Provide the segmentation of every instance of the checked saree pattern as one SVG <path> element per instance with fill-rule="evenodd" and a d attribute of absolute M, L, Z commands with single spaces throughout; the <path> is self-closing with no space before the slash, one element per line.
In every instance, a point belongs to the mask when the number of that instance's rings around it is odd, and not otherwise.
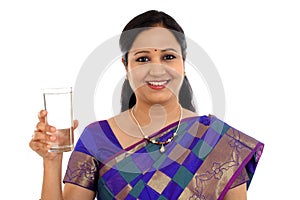
<path fill-rule="evenodd" d="M 263 145 L 252 138 L 234 129 L 220 120 L 213 116 L 185 118 L 179 127 L 178 134 L 174 141 L 165 146 L 166 150 L 163 154 L 159 150 L 160 146 L 150 143 L 144 140 L 124 150 L 114 137 L 106 121 L 101 121 L 93 124 L 85 130 L 71 156 L 65 177 L 64 182 L 76 184 L 95 191 L 98 199 L 210 199 L 222 199 L 230 188 L 245 182 L 250 183 L 262 150 Z M 166 127 L 152 137 L 163 141 L 171 137 L 176 128 L 177 122 Z"/>

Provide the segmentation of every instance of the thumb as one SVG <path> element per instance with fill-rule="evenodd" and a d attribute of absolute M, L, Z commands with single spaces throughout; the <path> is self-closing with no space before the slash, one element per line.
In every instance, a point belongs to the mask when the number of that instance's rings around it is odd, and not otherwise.
<path fill-rule="evenodd" d="M 79 122 L 78 120 L 74 120 L 73 122 L 74 128 L 75 130 L 78 126 Z"/>

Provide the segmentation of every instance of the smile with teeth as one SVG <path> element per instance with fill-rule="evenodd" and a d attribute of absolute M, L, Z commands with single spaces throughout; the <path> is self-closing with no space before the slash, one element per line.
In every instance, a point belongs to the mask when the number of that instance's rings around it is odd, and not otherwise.
<path fill-rule="evenodd" d="M 146 82 L 151 89 L 157 90 L 164 89 L 170 80 L 162 80 L 160 81 L 146 81 Z"/>
<path fill-rule="evenodd" d="M 166 84 L 169 82 L 166 80 L 164 81 L 148 81 L 147 83 L 154 86 L 161 86 Z"/>

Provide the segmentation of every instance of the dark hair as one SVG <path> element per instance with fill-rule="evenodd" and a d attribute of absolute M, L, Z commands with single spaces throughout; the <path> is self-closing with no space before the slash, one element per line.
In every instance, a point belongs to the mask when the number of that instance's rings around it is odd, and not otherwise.
<path fill-rule="evenodd" d="M 143 31 L 155 26 L 156 25 L 169 29 L 174 35 L 181 47 L 183 61 L 186 57 L 186 50 L 187 46 L 185 37 L 183 29 L 180 26 L 172 17 L 167 14 L 163 12 L 154 10 L 150 10 L 139 15 L 133 18 L 124 28 L 120 37 L 119 43 L 121 51 L 123 54 L 124 64 L 126 68 L 127 66 L 128 53 L 137 35 Z M 195 112 L 196 111 L 193 104 L 193 93 L 187 77 L 185 76 L 181 87 L 179 93 L 179 102 L 182 107 Z M 121 95 L 121 111 L 124 111 L 134 106 L 136 102 L 136 98 L 134 93 L 130 85 L 128 80 L 126 79 L 123 84 Z"/>

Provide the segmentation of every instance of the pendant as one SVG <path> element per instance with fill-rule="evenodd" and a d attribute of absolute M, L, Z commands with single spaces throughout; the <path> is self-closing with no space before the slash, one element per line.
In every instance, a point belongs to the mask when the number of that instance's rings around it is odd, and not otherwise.
<path fill-rule="evenodd" d="M 163 153 L 165 152 L 165 147 L 163 145 L 163 143 L 160 149 L 160 152 Z"/>

